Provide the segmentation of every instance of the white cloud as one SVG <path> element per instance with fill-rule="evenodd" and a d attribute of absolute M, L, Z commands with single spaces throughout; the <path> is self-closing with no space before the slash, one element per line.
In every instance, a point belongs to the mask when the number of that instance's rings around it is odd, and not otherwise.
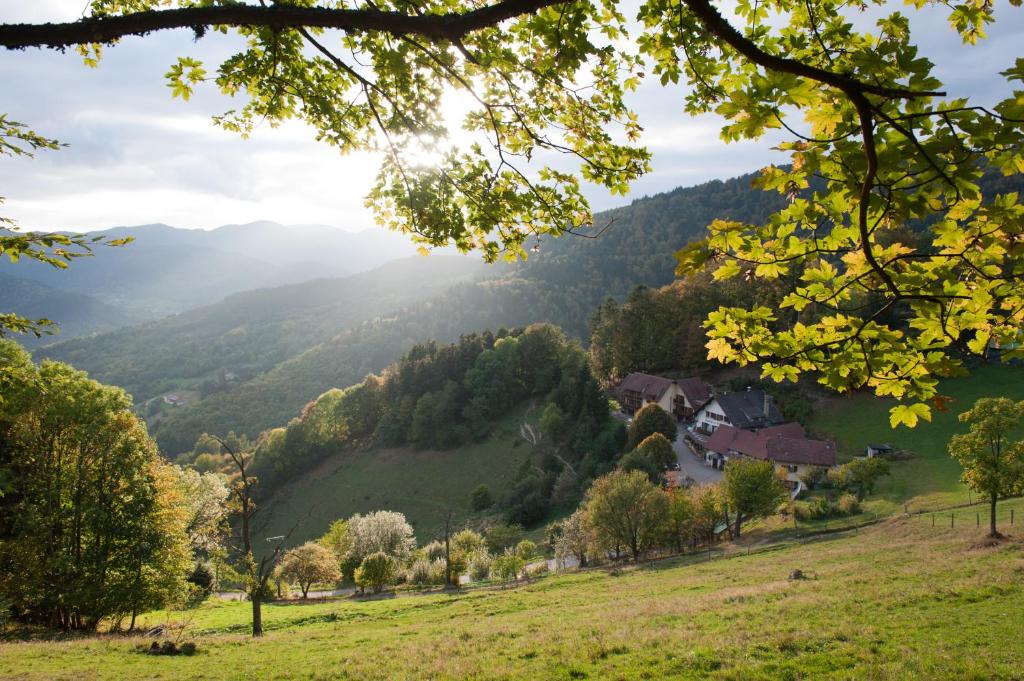
<path fill-rule="evenodd" d="M 238 45 L 217 35 L 195 42 L 188 31 L 128 39 L 108 51 L 99 69 L 86 69 L 76 55 L 42 51 L 25 51 L 0 55 L 0 91 L 5 92 L 3 111 L 71 144 L 65 151 L 42 153 L 33 161 L 4 159 L 0 164 L 0 194 L 9 198 L 1 213 L 16 218 L 26 228 L 94 228 L 161 221 L 195 228 L 267 218 L 286 223 L 319 222 L 357 230 L 372 225 L 372 217 L 362 202 L 375 177 L 378 161 L 372 153 L 346 157 L 315 141 L 312 131 L 302 123 L 290 122 L 275 130 L 265 125 L 249 141 L 214 127 L 209 117 L 239 104 L 222 98 L 214 87 L 202 88 L 188 104 L 172 99 L 162 77 L 177 55 L 190 54 L 216 64 Z M 654 172 L 638 181 L 629 197 L 613 197 L 598 188 L 589 192 L 596 210 L 621 204 L 635 196 L 744 173 L 783 158 L 771 150 L 779 136 L 769 136 L 757 142 L 726 145 L 719 140 L 719 122 L 713 115 L 692 119 L 683 114 L 684 88 L 661 88 L 651 76 L 632 98 L 645 130 L 644 139 L 654 154 Z M 988 103 L 1006 87 L 994 73 L 1010 64 L 1016 55 L 1024 19 L 1003 1 L 998 6 L 999 23 L 990 29 L 990 38 L 974 48 L 963 48 L 947 26 L 944 8 L 928 10 L 913 21 L 917 37 L 952 91 L 969 93 Z M 81 15 L 87 0 L 0 0 L 0 14 L 4 21 L 69 20 Z M 449 120 L 457 120 L 472 103 L 467 94 L 452 94 L 441 103 Z M 894 4 L 885 11 L 903 8 Z"/>

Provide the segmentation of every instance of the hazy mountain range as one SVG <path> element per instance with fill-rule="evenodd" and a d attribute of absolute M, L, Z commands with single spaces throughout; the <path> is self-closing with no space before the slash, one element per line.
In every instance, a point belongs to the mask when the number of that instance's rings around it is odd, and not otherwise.
<path fill-rule="evenodd" d="M 136 322 L 154 319 L 221 300 L 232 293 L 366 271 L 394 259 L 415 254 L 415 248 L 405 236 L 377 229 L 354 233 L 323 225 L 281 225 L 270 221 L 240 225 L 226 225 L 212 230 L 182 229 L 162 224 L 119 227 L 90 234 L 115 239 L 132 236 L 135 241 L 122 248 L 98 247 L 92 257 L 77 259 L 66 271 L 33 261 L 0 262 L 2 309 L 33 317 L 45 316 L 62 322 L 61 339 L 116 328 Z"/>

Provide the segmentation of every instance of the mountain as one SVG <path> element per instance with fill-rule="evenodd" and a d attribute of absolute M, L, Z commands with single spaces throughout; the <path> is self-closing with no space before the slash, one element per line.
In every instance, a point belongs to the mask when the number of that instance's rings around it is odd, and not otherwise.
<path fill-rule="evenodd" d="M 0 263 L 0 273 L 41 283 L 54 289 L 85 294 L 120 309 L 135 319 L 153 319 L 217 301 L 234 292 L 312 280 L 321 277 L 339 277 L 367 270 L 394 259 L 414 255 L 415 247 L 402 235 L 375 229 L 354 234 L 323 225 L 284 226 L 270 221 L 240 225 L 226 225 L 213 230 L 181 229 L 161 224 L 114 228 L 89 234 L 114 239 L 132 236 L 135 241 L 122 248 L 97 247 L 93 256 L 78 259 L 65 271 L 41 263 L 23 260 L 16 264 Z M 57 318 L 55 313 L 44 310 L 44 317 Z"/>
<path fill-rule="evenodd" d="M 59 322 L 56 334 L 37 338 L 31 335 L 22 336 L 17 339 L 27 347 L 34 347 L 66 338 L 86 335 L 139 322 L 140 318 L 129 311 L 103 302 L 93 297 L 72 291 L 61 291 L 35 281 L 11 276 L 0 271 L 0 310 L 12 312 L 31 319 L 48 318 Z"/>
<path fill-rule="evenodd" d="M 430 339 L 449 343 L 464 333 L 544 322 L 555 323 L 580 340 L 587 338 L 589 321 L 598 306 L 609 296 L 622 298 L 637 285 L 656 287 L 674 280 L 674 252 L 702 234 L 710 219 L 721 216 L 750 221 L 763 219 L 781 205 L 783 198 L 751 188 L 752 175 L 723 182 L 717 181 L 640 199 L 627 206 L 594 216 L 596 238 L 568 236 L 544 241 L 526 263 L 490 268 L 480 280 L 461 283 L 403 308 L 393 308 L 375 319 L 354 326 L 255 377 L 169 413 L 164 421 L 151 422 L 151 430 L 163 449 L 172 455 L 189 449 L 202 432 L 223 433 L 232 430 L 254 437 L 267 428 L 285 425 L 306 403 L 330 388 L 348 386 L 361 380 L 368 372 L 379 372 L 417 342 Z"/>
<path fill-rule="evenodd" d="M 235 294 L 220 302 L 120 331 L 60 343 L 38 350 L 37 355 L 61 360 L 88 371 L 93 378 L 126 388 L 139 403 L 173 390 L 196 390 L 206 396 L 274 368 L 282 362 L 389 310 L 409 305 L 478 274 L 484 265 L 473 258 L 449 256 L 416 257 L 394 261 L 371 271 L 343 278 L 322 279 L 281 287 Z"/>

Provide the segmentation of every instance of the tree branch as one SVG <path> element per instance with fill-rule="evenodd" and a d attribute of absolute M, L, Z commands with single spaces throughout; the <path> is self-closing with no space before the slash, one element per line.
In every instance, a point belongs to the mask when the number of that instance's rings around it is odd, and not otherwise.
<path fill-rule="evenodd" d="M 497 25 L 504 20 L 536 12 L 545 7 L 565 3 L 571 0 L 502 0 L 495 4 L 465 12 L 442 14 L 412 15 L 399 12 L 370 9 L 336 9 L 282 5 L 265 6 L 237 5 L 152 10 L 122 15 L 90 17 L 73 22 L 37 24 L 0 24 L 0 46 L 10 49 L 22 49 L 33 47 L 60 49 L 86 44 L 107 44 L 127 36 L 142 36 L 156 31 L 186 28 L 194 30 L 216 26 L 264 27 L 280 30 L 304 27 L 358 31 L 378 31 L 398 36 L 416 34 L 434 41 L 456 42 L 470 32 Z"/>
<path fill-rule="evenodd" d="M 902 88 L 885 87 L 864 82 L 847 75 L 826 70 L 792 59 L 767 53 L 751 40 L 743 35 L 725 19 L 709 0 L 681 0 L 699 20 L 707 31 L 725 42 L 746 58 L 772 71 L 786 73 L 811 79 L 836 88 L 851 96 L 857 93 L 904 99 L 923 97 L 944 96 L 945 92 L 919 91 Z"/>

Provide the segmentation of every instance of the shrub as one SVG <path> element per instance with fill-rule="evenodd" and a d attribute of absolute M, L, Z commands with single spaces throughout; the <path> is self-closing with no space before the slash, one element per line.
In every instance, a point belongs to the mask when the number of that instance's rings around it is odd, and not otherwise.
<path fill-rule="evenodd" d="M 188 576 L 187 580 L 189 584 L 189 594 L 188 601 L 189 605 L 197 605 L 207 599 L 211 594 L 213 590 L 214 580 L 214 573 L 209 564 L 204 561 L 199 561 L 194 564 L 192 572 Z"/>
<path fill-rule="evenodd" d="M 530 567 L 527 571 L 527 576 L 534 578 L 548 574 L 549 568 L 547 561 L 544 561 Z"/>
<path fill-rule="evenodd" d="M 494 504 L 494 499 L 489 489 L 486 485 L 482 484 L 473 490 L 470 496 L 470 504 L 473 511 L 478 512 L 488 509 Z"/>
<path fill-rule="evenodd" d="M 423 554 L 427 560 L 432 561 L 445 558 L 445 545 L 439 541 L 433 541 L 422 548 Z"/>
<path fill-rule="evenodd" d="M 414 561 L 410 567 L 406 571 L 406 581 L 411 584 L 417 586 L 424 586 L 430 584 L 431 562 L 423 558 Z"/>
<path fill-rule="evenodd" d="M 838 507 L 841 513 L 845 515 L 852 515 L 860 512 L 860 501 L 854 494 L 843 494 L 838 501 Z"/>
<path fill-rule="evenodd" d="M 484 541 L 489 552 L 494 555 L 500 554 L 506 549 L 516 545 L 522 539 L 523 531 L 522 526 L 514 525 L 502 525 L 500 524 L 491 526 L 484 531 Z"/>
<path fill-rule="evenodd" d="M 510 549 L 506 549 L 506 551 L 493 560 L 491 570 L 491 577 L 496 580 L 506 582 L 517 579 L 522 570 L 524 563 L 514 550 Z"/>
<path fill-rule="evenodd" d="M 816 489 L 830 485 L 830 481 L 827 469 L 815 467 L 811 469 L 801 477 L 801 480 L 808 490 Z"/>
<path fill-rule="evenodd" d="M 380 593 L 385 585 L 393 581 L 397 573 L 398 564 L 394 557 L 379 551 L 364 558 L 359 567 L 355 572 L 355 583 L 362 589 L 371 588 L 374 593 Z"/>
<path fill-rule="evenodd" d="M 440 558 L 430 562 L 429 583 L 436 586 L 445 584 L 445 572 L 446 570 L 444 558 Z"/>
<path fill-rule="evenodd" d="M 468 567 L 469 574 L 471 581 L 484 581 L 490 576 L 493 560 L 491 556 L 485 551 L 481 551 L 471 556 Z"/>

